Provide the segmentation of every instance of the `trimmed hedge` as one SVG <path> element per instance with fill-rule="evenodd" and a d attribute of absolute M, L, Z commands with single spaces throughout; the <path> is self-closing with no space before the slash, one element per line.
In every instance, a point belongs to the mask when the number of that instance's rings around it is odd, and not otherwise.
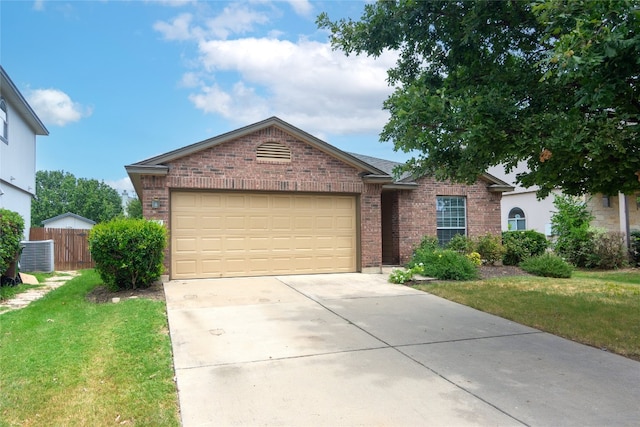
<path fill-rule="evenodd" d="M 21 215 L 16 212 L 0 208 L 0 276 L 4 275 L 20 252 L 20 242 L 23 238 L 24 224 L 24 220 Z"/>
<path fill-rule="evenodd" d="M 525 231 L 508 231 L 502 233 L 502 239 L 505 252 L 503 258 L 503 265 L 517 265 L 528 258 L 541 255 L 545 252 L 549 245 L 549 242 L 543 234 L 530 229 Z"/>
<path fill-rule="evenodd" d="M 167 245 L 167 232 L 164 226 L 156 222 L 142 219 L 129 219 L 119 218 L 110 221 L 98 224 L 92 228 L 89 234 L 89 243 L 91 253 L 96 265 L 96 269 L 107 287 L 113 291 L 148 287 L 161 276 L 164 270 L 163 262 L 165 249 Z"/>

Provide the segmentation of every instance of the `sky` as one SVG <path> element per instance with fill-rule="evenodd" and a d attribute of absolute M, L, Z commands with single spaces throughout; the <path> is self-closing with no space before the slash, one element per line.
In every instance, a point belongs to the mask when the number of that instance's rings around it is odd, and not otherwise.
<path fill-rule="evenodd" d="M 318 29 L 315 22 L 318 14 L 326 11 L 332 20 L 349 17 L 357 20 L 362 14 L 365 1 L 256 0 L 243 2 L 179 0 L 0 1 L 0 63 L 51 133 L 37 138 L 36 170 L 63 170 L 81 178 L 98 179 L 119 190 L 134 191 L 123 167 L 275 116 L 343 150 L 398 161 L 409 159 L 409 155 L 394 151 L 391 142 L 381 143 L 378 137 L 389 115 L 381 106 L 392 90 L 387 84 L 385 71 L 395 64 L 395 53 L 387 52 L 377 58 L 347 55 L 330 47 L 328 31 Z"/>

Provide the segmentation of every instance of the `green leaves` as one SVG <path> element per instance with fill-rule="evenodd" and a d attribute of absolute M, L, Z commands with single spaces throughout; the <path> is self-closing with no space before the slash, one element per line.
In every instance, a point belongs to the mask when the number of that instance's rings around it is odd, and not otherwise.
<path fill-rule="evenodd" d="M 164 270 L 163 262 L 164 256 L 164 250 L 167 244 L 167 232 L 164 226 L 152 221 L 141 219 L 127 219 L 119 218 L 111 221 L 98 224 L 90 231 L 89 240 L 91 254 L 96 264 L 96 269 L 105 283 L 111 290 L 126 289 L 149 286 L 153 281 L 158 279 Z"/>
<path fill-rule="evenodd" d="M 23 238 L 24 222 L 23 218 L 16 212 L 0 208 L 0 277 L 5 273 L 20 251 L 20 242 Z"/>
<path fill-rule="evenodd" d="M 76 178 L 73 174 L 62 171 L 36 171 L 36 197 L 32 202 L 32 214 L 31 225 L 39 228 L 44 220 L 69 212 L 82 216 L 97 222 L 109 220 L 122 214 L 121 198 L 116 190 L 104 183 L 94 179 Z"/>
<path fill-rule="evenodd" d="M 639 80 L 640 26 L 637 0 L 575 1 L 548 0 L 532 2 L 449 2 L 400 0 L 366 5 L 360 21 L 344 20 L 332 22 L 326 14 L 320 15 L 317 25 L 332 31 L 331 44 L 347 53 L 379 55 L 387 48 L 399 53 L 398 64 L 387 72 L 395 91 L 383 104 L 391 116 L 381 134 L 381 140 L 393 142 L 396 150 L 419 153 L 404 169 L 416 174 L 432 173 L 438 178 L 471 183 L 490 166 L 503 164 L 509 167 L 525 161 L 531 171 L 518 178 L 523 186 L 539 185 L 541 198 L 557 187 L 569 194 L 633 192 L 640 190 L 636 172 L 640 170 L 640 145 L 637 141 L 640 112 Z"/>

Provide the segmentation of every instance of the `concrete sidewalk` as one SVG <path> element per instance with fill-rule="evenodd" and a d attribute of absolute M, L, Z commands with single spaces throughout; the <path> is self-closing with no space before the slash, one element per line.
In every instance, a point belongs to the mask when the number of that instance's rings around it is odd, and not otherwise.
<path fill-rule="evenodd" d="M 394 426 L 441 425 L 637 426 L 640 418 L 640 363 L 575 343 L 402 286 L 386 283 L 386 275 L 339 274 L 325 275 L 174 281 L 165 284 L 165 290 L 183 426 L 260 425 L 325 426 L 380 425 Z"/>

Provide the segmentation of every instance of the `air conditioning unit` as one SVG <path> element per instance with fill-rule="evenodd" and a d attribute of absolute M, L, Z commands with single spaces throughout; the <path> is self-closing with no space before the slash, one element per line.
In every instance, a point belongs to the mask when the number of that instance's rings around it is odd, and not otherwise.
<path fill-rule="evenodd" d="M 21 245 L 23 248 L 20 260 L 20 271 L 25 272 L 45 272 L 47 273 L 55 271 L 54 260 L 54 240 L 44 240 L 42 241 L 22 241 Z"/>

